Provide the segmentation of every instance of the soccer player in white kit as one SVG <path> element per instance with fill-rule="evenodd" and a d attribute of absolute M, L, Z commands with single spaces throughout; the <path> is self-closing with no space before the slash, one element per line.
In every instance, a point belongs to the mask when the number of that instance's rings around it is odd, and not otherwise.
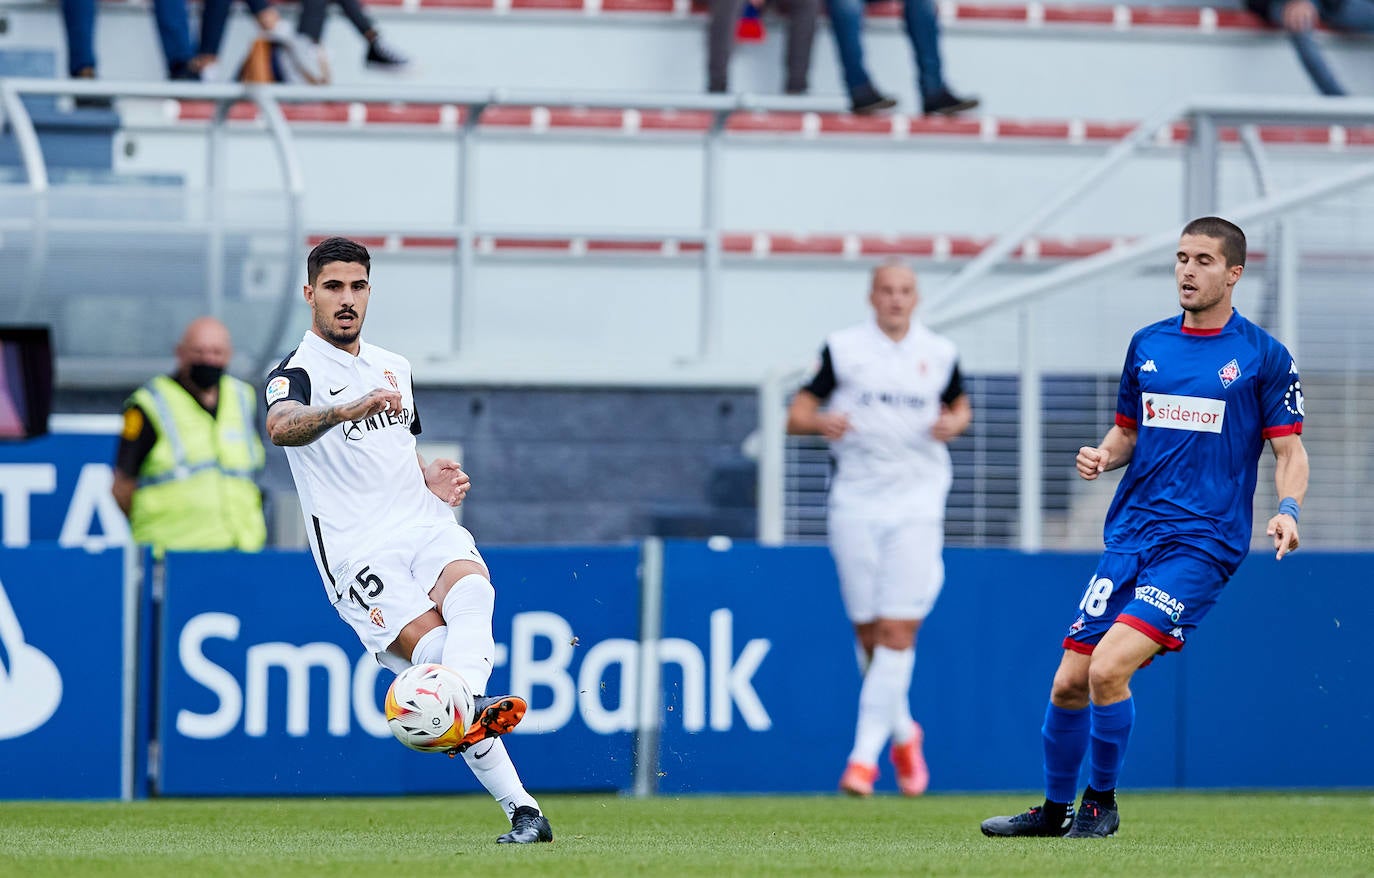
<path fill-rule="evenodd" d="M 972 408 L 962 389 L 955 345 L 911 319 L 919 299 L 914 271 L 902 263 L 886 263 L 874 269 L 868 298 L 875 318 L 829 335 L 814 375 L 794 396 L 787 416 L 790 434 L 818 434 L 829 440 L 834 465 L 828 501 L 828 534 L 846 611 L 854 628 L 863 676 L 854 744 L 839 786 L 844 792 L 865 797 L 873 792 L 882 747 L 891 739 L 890 757 L 903 795 L 919 796 L 930 780 L 922 752 L 923 731 L 910 712 L 909 694 L 914 666 L 916 632 L 935 602 L 943 583 L 943 520 L 952 471 L 947 443 L 962 434 L 972 421 Z"/>
<path fill-rule="evenodd" d="M 312 324 L 299 345 L 269 376 L 266 386 L 267 430 L 272 442 L 286 449 L 315 559 L 330 602 L 381 664 L 397 672 L 413 664 L 440 663 L 461 675 L 475 695 L 476 713 L 458 750 L 477 778 L 504 809 L 512 828 L 498 843 L 552 842 L 551 826 L 524 787 L 500 738 L 523 718 L 526 702 L 513 696 L 483 697 L 496 651 L 491 628 L 495 594 L 486 567 L 470 533 L 455 521 L 451 508 L 462 503 L 471 481 L 454 460 L 437 459 L 426 463 L 415 448 L 420 422 L 415 406 L 410 365 L 404 357 L 360 340 L 370 294 L 370 253 L 359 243 L 335 236 L 320 243 L 308 256 L 304 297 L 312 312 Z"/>

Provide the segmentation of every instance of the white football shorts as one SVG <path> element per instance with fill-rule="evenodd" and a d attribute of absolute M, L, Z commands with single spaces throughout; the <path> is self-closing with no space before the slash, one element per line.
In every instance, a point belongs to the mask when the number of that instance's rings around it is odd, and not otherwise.
<path fill-rule="evenodd" d="M 931 611 L 943 585 L 943 523 L 905 516 L 880 518 L 831 512 L 828 517 L 829 543 L 840 581 L 842 599 L 851 622 L 859 625 L 876 619 L 921 620 Z"/>
<path fill-rule="evenodd" d="M 340 617 L 353 629 L 364 646 L 378 656 L 378 662 L 393 668 L 386 650 L 405 626 L 435 606 L 429 595 L 445 567 L 455 560 L 471 560 L 486 566 L 469 531 L 455 522 L 426 525 L 406 529 L 380 549 L 360 552 L 348 561 L 342 573 L 335 572 L 335 582 L 325 581 L 326 591 Z"/>

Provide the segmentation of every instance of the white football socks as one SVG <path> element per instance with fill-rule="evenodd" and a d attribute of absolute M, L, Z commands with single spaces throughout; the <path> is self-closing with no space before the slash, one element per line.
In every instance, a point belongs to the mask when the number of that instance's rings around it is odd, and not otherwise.
<path fill-rule="evenodd" d="M 441 625 L 431 630 L 421 637 L 412 650 L 411 664 L 416 665 L 434 663 L 442 663 L 443 650 L 447 632 L 447 628 Z"/>
<path fill-rule="evenodd" d="M 492 631 L 492 619 L 494 607 L 494 589 L 486 578 L 478 574 L 469 574 L 454 584 L 444 598 L 441 610 L 447 629 L 442 652 L 442 664 L 460 674 L 468 684 L 473 695 L 486 694 L 486 686 L 492 671 L 495 647 Z"/>
<path fill-rule="evenodd" d="M 895 650 L 877 645 L 862 684 L 854 745 L 848 761 L 876 766 L 881 751 L 893 733 L 894 717 L 899 709 L 898 702 L 907 702 L 914 659 L 914 650 Z"/>
<path fill-rule="evenodd" d="M 539 809 L 537 801 L 526 791 L 502 741 L 499 737 L 480 742 L 461 754 L 474 775 L 503 808 L 508 819 L 517 807 L 528 806 Z"/>
<path fill-rule="evenodd" d="M 492 628 L 494 590 L 489 580 L 478 574 L 469 574 L 454 584 L 444 598 L 441 609 L 446 625 L 434 630 L 443 633 L 441 663 L 460 674 L 475 694 L 492 695 L 485 690 L 491 674 L 495 650 Z M 538 803 L 525 789 L 501 738 L 492 738 L 468 748 L 462 755 L 475 777 L 502 807 L 508 819 L 517 807 L 528 806 L 538 809 Z M 417 644 L 416 655 L 425 643 L 427 635 Z"/>
<path fill-rule="evenodd" d="M 914 718 L 910 708 L 910 691 L 914 672 L 915 652 L 914 647 L 895 652 L 901 665 L 901 680 L 899 684 L 899 694 L 894 705 L 892 732 L 893 743 L 904 744 L 915 736 Z"/>
<path fill-rule="evenodd" d="M 861 677 L 866 674 L 870 664 L 871 658 L 860 641 L 856 639 L 854 642 L 856 658 L 856 661 Z"/>

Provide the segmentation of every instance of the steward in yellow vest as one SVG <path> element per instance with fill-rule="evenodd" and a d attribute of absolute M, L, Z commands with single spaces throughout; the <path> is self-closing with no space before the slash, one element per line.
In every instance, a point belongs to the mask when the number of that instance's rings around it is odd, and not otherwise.
<path fill-rule="evenodd" d="M 177 349 L 178 371 L 174 376 L 157 376 L 135 391 L 127 401 L 115 472 L 113 494 L 129 518 L 134 541 L 153 546 L 159 558 L 168 550 L 262 550 L 266 537 L 261 494 L 253 478 L 265 464 L 265 453 L 254 426 L 255 388 L 223 373 L 232 353 L 227 329 L 214 318 L 200 318 L 191 324 Z"/>

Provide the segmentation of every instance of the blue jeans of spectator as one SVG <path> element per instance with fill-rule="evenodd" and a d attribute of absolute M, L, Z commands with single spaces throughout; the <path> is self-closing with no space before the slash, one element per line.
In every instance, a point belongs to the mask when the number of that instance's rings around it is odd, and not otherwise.
<path fill-rule="evenodd" d="M 1289 37 L 1301 63 L 1315 86 L 1321 94 L 1329 96 L 1344 96 L 1347 92 L 1338 81 L 1322 53 L 1312 32 L 1289 33 Z M 1374 3 L 1369 0 L 1346 0 L 1337 10 L 1323 16 L 1322 22 L 1327 28 L 1339 32 L 1366 34 L 1374 33 Z M 1282 27 L 1282 4 L 1276 4 L 1271 12 L 1271 23 Z"/>
<path fill-rule="evenodd" d="M 200 26 L 199 55 L 218 56 L 226 28 L 232 0 L 206 0 L 202 5 Z M 256 16 L 271 5 L 267 0 L 246 0 L 251 13 Z"/>
<path fill-rule="evenodd" d="M 96 0 L 61 0 L 62 11 L 67 41 L 69 73 L 74 76 L 87 69 L 94 70 L 96 66 L 95 43 Z M 185 0 L 153 0 L 154 14 L 163 53 L 166 60 L 169 74 L 185 68 L 193 55 L 189 33 L 189 21 Z"/>
<path fill-rule="evenodd" d="M 939 44 L 939 23 L 934 0 L 906 0 L 903 5 L 904 25 L 915 55 L 918 88 L 923 98 L 931 97 L 945 88 L 942 71 Z M 865 1 L 861 0 L 826 0 L 828 13 L 836 42 L 846 87 L 852 98 L 859 91 L 873 86 L 865 68 L 861 38 Z"/>

